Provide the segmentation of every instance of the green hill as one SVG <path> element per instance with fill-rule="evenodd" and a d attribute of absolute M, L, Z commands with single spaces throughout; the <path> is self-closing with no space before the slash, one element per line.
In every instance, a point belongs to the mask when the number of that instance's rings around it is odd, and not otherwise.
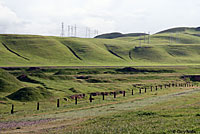
<path fill-rule="evenodd" d="M 0 92 L 11 92 L 15 91 L 21 87 L 23 87 L 22 83 L 13 76 L 7 72 L 1 69 L 0 70 Z"/>
<path fill-rule="evenodd" d="M 141 33 L 134 33 L 124 34 L 116 32 L 112 33 L 109 33 L 96 36 L 95 38 L 108 39 L 113 39 L 121 37 L 136 37 L 144 35 L 148 35 L 149 34 Z"/>
<path fill-rule="evenodd" d="M 195 28 L 193 27 L 176 27 L 178 28 L 173 28 L 165 30 L 162 31 L 157 33 L 157 34 L 164 33 L 173 33 L 178 32 L 181 33 L 179 32 L 184 33 L 188 33 L 186 32 L 191 33 L 189 32 L 196 33 L 200 33 L 200 27 Z"/>
<path fill-rule="evenodd" d="M 20 89 L 17 91 L 13 93 L 8 96 L 6 96 L 10 99 L 20 101 L 36 101 L 40 100 L 47 99 L 53 96 L 53 94 L 45 89 L 41 87 L 35 87 L 37 88 L 31 87 L 27 87 Z"/>
<path fill-rule="evenodd" d="M 98 38 L 90 39 L 83 38 L 53 37 L 46 36 L 26 35 L 0 35 L 0 66 L 6 67 L 7 66 L 125 66 L 148 65 L 195 65 L 200 63 L 199 55 L 200 41 L 200 28 L 175 28 L 167 30 L 149 36 L 150 40 L 148 42 L 148 36 L 120 37 L 113 39 L 96 39 Z"/>

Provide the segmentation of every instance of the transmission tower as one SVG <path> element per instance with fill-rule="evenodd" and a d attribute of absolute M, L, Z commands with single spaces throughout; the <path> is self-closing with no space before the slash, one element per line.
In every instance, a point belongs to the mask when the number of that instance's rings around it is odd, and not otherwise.
<path fill-rule="evenodd" d="M 75 27 L 71 26 L 71 36 L 75 35 L 74 34 L 74 29 L 73 28 Z"/>
<path fill-rule="evenodd" d="M 61 33 L 61 37 L 64 37 L 65 36 L 64 23 L 62 21 L 62 28 Z"/>
<path fill-rule="evenodd" d="M 88 28 L 86 26 L 86 32 L 85 36 L 87 39 L 88 33 Z"/>
<path fill-rule="evenodd" d="M 68 25 L 68 37 L 70 37 L 70 33 L 71 29 L 70 30 L 70 25 Z"/>
<path fill-rule="evenodd" d="M 150 32 L 148 32 L 148 44 L 150 44 Z"/>
<path fill-rule="evenodd" d="M 90 39 L 90 28 L 88 28 L 88 36 Z"/>
<path fill-rule="evenodd" d="M 64 37 L 65 36 L 64 29 L 64 23 L 62 21 L 62 28 L 61 33 L 61 37 Z"/>
<path fill-rule="evenodd" d="M 98 34 L 98 29 L 96 32 L 97 36 Z"/>
<path fill-rule="evenodd" d="M 77 28 L 75 23 L 74 30 L 74 36 L 76 37 L 77 32 Z"/>

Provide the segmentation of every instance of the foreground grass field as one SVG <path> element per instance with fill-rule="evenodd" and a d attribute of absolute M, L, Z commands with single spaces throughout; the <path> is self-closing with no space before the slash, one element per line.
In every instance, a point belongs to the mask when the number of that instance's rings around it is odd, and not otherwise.
<path fill-rule="evenodd" d="M 174 89 L 162 91 L 159 91 L 155 93 L 150 93 L 140 96 L 127 96 L 126 99 L 114 101 L 115 102 L 100 104 L 90 104 L 90 106 L 81 108 L 73 108 L 73 110 L 67 110 L 67 108 L 62 109 L 58 110 L 54 109 L 53 111 L 37 112 L 34 114 L 27 114 L 23 113 L 24 115 L 19 114 L 12 116 L 12 121 L 7 124 L 17 121 L 17 125 L 13 128 L 7 129 L 3 129 L 2 133 L 92 133 L 158 133 L 199 133 L 200 130 L 199 125 L 199 97 L 200 89 L 185 89 Z M 36 122 L 37 120 L 41 121 L 32 125 L 28 125 L 25 123 L 33 121 Z M 22 122 L 23 126 L 19 123 Z"/>
<path fill-rule="evenodd" d="M 178 67 L 117 67 L 107 68 L 103 67 L 65 68 L 11 68 L 1 69 L 0 76 L 1 85 L 0 90 L 0 133 L 42 133 L 101 133 L 200 133 L 199 122 L 199 104 L 200 90 L 197 86 L 198 82 L 188 78 L 182 78 L 182 76 L 189 75 L 198 75 L 200 72 L 199 66 L 182 66 Z M 93 96 L 94 99 L 92 103 L 89 100 L 89 93 L 104 92 L 112 92 L 115 91 L 126 91 L 126 95 L 124 98 L 122 94 L 117 94 L 116 98 L 111 95 L 105 96 L 105 100 L 102 100 L 102 96 Z M 178 86 L 164 87 L 155 89 L 155 85 L 162 85 L 170 83 L 185 83 L 190 82 L 193 87 Z M 86 97 L 78 99 L 77 106 L 74 99 L 69 96 L 86 93 Z M 14 104 L 14 114 L 11 114 L 11 104 Z M 60 99 L 60 106 L 57 108 L 57 99 Z M 37 102 L 40 102 L 40 110 L 37 110 Z M 10 86 L 18 84 L 18 87 L 11 89 Z M 139 88 L 143 88 L 140 95 Z M 153 91 L 150 90 L 150 86 L 153 86 Z M 148 88 L 145 94 L 144 87 Z M 13 95 L 19 93 L 17 97 Z M 134 92 L 132 96 L 132 88 Z"/>

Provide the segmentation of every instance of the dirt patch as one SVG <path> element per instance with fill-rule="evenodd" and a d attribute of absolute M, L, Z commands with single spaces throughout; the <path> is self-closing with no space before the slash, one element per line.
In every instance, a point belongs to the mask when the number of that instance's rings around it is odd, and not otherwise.
<path fill-rule="evenodd" d="M 6 122 L 4 123 L 0 122 L 0 130 L 3 130 L 4 128 L 4 130 L 13 128 L 17 128 L 30 126 L 42 123 L 46 123 L 54 120 L 56 119 L 42 119 L 38 120 L 30 121 L 25 121 L 15 122 L 17 121 L 10 122 Z"/>

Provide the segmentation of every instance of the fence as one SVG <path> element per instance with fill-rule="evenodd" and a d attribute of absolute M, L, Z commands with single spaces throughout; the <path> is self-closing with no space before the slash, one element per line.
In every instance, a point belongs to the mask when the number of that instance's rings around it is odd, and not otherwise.
<path fill-rule="evenodd" d="M 135 94 L 140 94 L 139 95 L 147 93 L 148 91 L 153 92 L 153 90 L 157 91 L 158 89 L 163 90 L 164 88 L 177 87 L 192 87 L 197 86 L 198 88 L 198 85 L 194 85 L 193 83 L 188 82 L 186 83 L 170 83 L 162 85 L 148 86 L 138 87 L 134 85 L 132 86 L 135 87 L 138 91 L 137 93 L 137 90 L 134 94 L 134 90 L 132 88 L 131 93 L 132 97 Z M 89 98 L 89 102 L 92 103 L 94 99 L 95 101 L 95 96 L 102 96 L 102 100 L 105 100 L 106 98 L 106 96 L 113 95 L 114 100 L 116 98 L 118 97 L 116 96 L 122 94 L 123 97 L 126 97 L 127 91 L 113 91 L 111 92 L 100 92 L 90 93 L 88 94 Z M 78 94 L 76 95 L 70 96 L 71 99 L 75 101 L 75 105 L 78 105 L 78 99 L 81 99 L 86 97 L 86 95 L 84 94 Z M 15 108 L 14 104 L 11 105 L 11 109 L 10 113 L 13 114 L 15 113 L 14 108 Z M 38 112 L 40 109 L 40 102 L 37 102 L 36 109 Z M 57 103 L 56 107 L 59 108 L 60 106 L 60 99 L 57 99 Z M 64 98 L 65 100 L 67 99 L 65 98 Z"/>

